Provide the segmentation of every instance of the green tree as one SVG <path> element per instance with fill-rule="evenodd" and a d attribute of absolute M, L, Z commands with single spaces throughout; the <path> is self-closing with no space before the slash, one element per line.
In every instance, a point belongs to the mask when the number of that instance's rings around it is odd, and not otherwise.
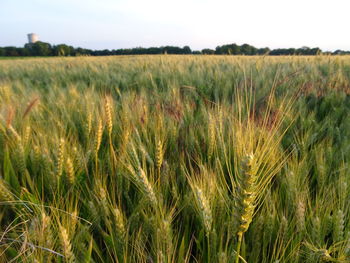
<path fill-rule="evenodd" d="M 192 52 L 190 47 L 188 46 L 184 46 L 183 49 L 183 54 L 191 54 Z"/>
<path fill-rule="evenodd" d="M 7 56 L 19 56 L 19 54 L 16 47 L 10 46 L 8 47 L 4 47 L 4 55 Z"/>
<path fill-rule="evenodd" d="M 53 47 L 53 54 L 57 56 L 66 56 L 70 55 L 70 51 L 71 51 L 69 46 L 64 44 L 60 44 L 58 45 Z"/>
<path fill-rule="evenodd" d="M 214 54 L 215 52 L 215 50 L 209 49 L 203 49 L 202 52 L 202 54 Z"/>
<path fill-rule="evenodd" d="M 33 44 L 26 44 L 26 46 L 25 47 L 30 49 L 30 51 L 31 55 L 36 56 L 48 56 L 52 55 L 52 49 L 51 44 L 39 41 Z"/>

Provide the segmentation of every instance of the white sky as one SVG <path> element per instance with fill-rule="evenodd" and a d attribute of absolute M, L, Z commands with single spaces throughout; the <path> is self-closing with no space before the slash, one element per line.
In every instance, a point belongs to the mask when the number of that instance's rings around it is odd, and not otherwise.
<path fill-rule="evenodd" d="M 0 11 L 0 46 L 14 45 L 23 46 L 26 41 L 26 34 L 32 32 L 37 33 L 42 41 L 54 44 L 65 43 L 75 46 L 96 49 L 107 49 L 127 48 L 141 46 L 145 47 L 167 45 L 189 46 L 193 49 L 214 48 L 218 45 L 233 43 L 241 44 L 246 43 L 259 47 L 267 46 L 271 48 L 286 47 L 317 46 L 325 50 L 343 49 L 350 50 L 350 0 L 344 0 L 246 0 L 239 1 L 219 0 L 179 0 L 175 1 L 161 0 L 1 0 Z"/>

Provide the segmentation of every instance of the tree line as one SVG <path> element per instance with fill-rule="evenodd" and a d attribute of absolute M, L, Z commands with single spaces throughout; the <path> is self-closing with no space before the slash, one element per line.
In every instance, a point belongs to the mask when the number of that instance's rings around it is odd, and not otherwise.
<path fill-rule="evenodd" d="M 99 56 L 122 55 L 135 55 L 158 54 L 186 54 L 227 55 L 276 55 L 274 56 L 283 55 L 309 55 L 328 54 L 335 55 L 350 54 L 350 51 L 337 50 L 333 52 L 323 52 L 319 47 L 313 48 L 306 47 L 298 48 L 284 48 L 271 50 L 267 47 L 263 48 L 257 48 L 248 44 L 239 45 L 235 44 L 229 44 L 216 47 L 216 50 L 207 48 L 200 51 L 194 51 L 188 46 L 181 47 L 173 46 L 168 46 L 144 48 L 140 47 L 128 49 L 98 50 L 94 50 L 82 48 L 77 48 L 64 44 L 54 45 L 44 42 L 39 41 L 33 44 L 27 44 L 23 47 L 16 47 L 12 46 L 4 47 L 0 47 L 0 56 Z"/>

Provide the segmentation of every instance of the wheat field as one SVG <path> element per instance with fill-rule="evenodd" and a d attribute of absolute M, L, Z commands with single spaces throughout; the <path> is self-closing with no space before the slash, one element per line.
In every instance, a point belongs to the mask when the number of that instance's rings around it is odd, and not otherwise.
<path fill-rule="evenodd" d="M 209 56 L 159 56 L 80 57 L 76 58 L 31 58 L 23 60 L 0 60 L 0 262 L 143 262 L 147 263 L 194 262 L 350 262 L 349 186 L 350 182 L 350 56 L 281 57 Z"/>

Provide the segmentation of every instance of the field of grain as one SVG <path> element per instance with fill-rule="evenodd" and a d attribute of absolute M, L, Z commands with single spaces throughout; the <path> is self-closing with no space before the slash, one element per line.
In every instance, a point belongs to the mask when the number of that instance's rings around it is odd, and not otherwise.
<path fill-rule="evenodd" d="M 35 58 L 23 60 L 0 60 L 0 262 L 142 262 L 153 263 L 188 262 L 311 262 L 350 262 L 349 192 L 350 188 L 350 56 L 283 57 L 193 56 L 164 56 L 138 56 L 67 58 Z"/>

